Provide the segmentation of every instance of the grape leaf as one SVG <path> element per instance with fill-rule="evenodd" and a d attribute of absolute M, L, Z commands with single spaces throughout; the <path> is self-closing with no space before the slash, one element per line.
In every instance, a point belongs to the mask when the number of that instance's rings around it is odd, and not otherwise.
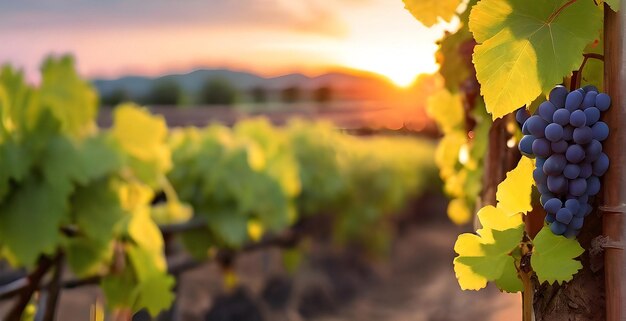
<path fill-rule="evenodd" d="M 533 251 L 531 257 L 531 265 L 540 282 L 546 281 L 549 283 L 570 281 L 582 266 L 581 262 L 574 259 L 581 255 L 584 251 L 576 239 L 571 239 L 558 235 L 554 235 L 546 225 L 536 236 L 533 240 Z"/>
<path fill-rule="evenodd" d="M 403 0 L 406 9 L 418 20 L 427 27 L 431 27 L 438 22 L 438 18 L 450 22 L 456 13 L 456 10 L 460 3 L 460 0 Z"/>
<path fill-rule="evenodd" d="M 44 61 L 42 69 L 42 81 L 40 89 L 40 100 L 41 107 L 49 109 L 61 123 L 63 130 L 68 133 L 74 135 L 80 135 L 92 132 L 95 128 L 95 119 L 97 112 L 97 94 L 94 88 L 86 81 L 80 78 L 74 68 L 74 62 L 72 56 L 64 56 L 59 58 L 49 58 Z"/>
<path fill-rule="evenodd" d="M 175 284 L 175 278 L 166 274 L 155 274 L 139 284 L 135 290 L 138 298 L 136 304 L 135 310 L 139 310 L 141 308 L 146 308 L 150 315 L 156 317 L 160 312 L 169 308 L 174 300 L 174 294 L 172 290 Z"/>
<path fill-rule="evenodd" d="M 479 45 L 475 47 L 473 60 L 481 87 L 481 93 L 485 98 L 487 109 L 495 119 L 511 112 L 523 105 L 529 104 L 543 92 L 562 82 L 564 77 L 580 66 L 583 50 L 587 44 L 594 40 L 602 23 L 602 11 L 595 6 L 592 1 L 579 1 L 573 2 L 565 0 L 535 1 L 519 0 L 482 0 L 471 10 L 469 27 Z"/>
<path fill-rule="evenodd" d="M 472 217 L 472 214 L 469 209 L 467 204 L 463 198 L 457 198 L 450 201 L 448 205 L 447 212 L 448 216 L 452 222 L 458 225 L 461 225 L 469 222 Z"/>
<path fill-rule="evenodd" d="M 439 48 L 435 55 L 437 63 L 440 65 L 439 72 L 444 79 L 446 88 L 452 92 L 457 92 L 464 81 L 470 76 L 473 69 L 471 58 L 472 46 L 474 42 L 472 35 L 469 31 L 467 25 L 463 25 L 458 31 L 453 34 L 446 35 L 439 43 Z"/>
<path fill-rule="evenodd" d="M 0 241 L 10 253 L 19 262 L 13 262 L 28 267 L 33 266 L 41 254 L 53 254 L 60 240 L 59 228 L 62 221 L 67 219 L 67 196 L 45 182 L 29 179 L 23 183 L 20 187 L 15 189 L 0 206 Z"/>
<path fill-rule="evenodd" d="M 67 240 L 65 246 L 68 265 L 70 266 L 73 273 L 80 277 L 85 277 L 96 274 L 101 271 L 105 271 L 106 266 L 111 260 L 113 253 L 113 242 L 103 243 L 97 240 L 90 239 L 82 236 L 76 236 Z"/>
<path fill-rule="evenodd" d="M 464 233 L 459 236 L 455 244 L 454 250 L 458 255 L 454 260 L 454 270 L 462 290 L 477 290 L 485 287 L 487 282 L 498 280 L 508 289 L 513 290 L 515 284 L 509 274 L 511 271 L 510 266 L 514 259 L 511 254 L 520 244 L 524 230 L 520 215 L 509 217 L 500 210 L 492 206 L 487 206 L 479 211 L 478 215 L 483 228 L 477 231 L 477 234 Z"/>
<path fill-rule="evenodd" d="M 518 163 L 517 167 L 507 173 L 505 180 L 498 185 L 496 194 L 496 198 L 498 202 L 497 207 L 503 210 L 508 215 L 513 215 L 519 213 L 525 213 L 531 211 L 532 209 L 531 199 L 532 187 L 534 183 L 532 173 L 534 169 L 534 165 L 532 160 L 526 157 L 522 157 Z"/>
<path fill-rule="evenodd" d="M 606 2 L 614 12 L 618 12 L 620 9 L 620 5 L 621 1 L 619 0 L 604 0 L 605 4 Z"/>
<path fill-rule="evenodd" d="M 460 95 L 456 93 L 452 93 L 445 89 L 441 89 L 429 97 L 427 103 L 427 112 L 429 116 L 435 120 L 439 128 L 446 134 L 464 127 L 465 115 Z"/>
<path fill-rule="evenodd" d="M 495 282 L 499 289 L 507 292 L 512 293 L 523 291 L 523 283 L 519 277 L 517 269 L 514 260 L 507 260 L 503 269 L 503 272 L 500 278 L 496 279 Z"/>

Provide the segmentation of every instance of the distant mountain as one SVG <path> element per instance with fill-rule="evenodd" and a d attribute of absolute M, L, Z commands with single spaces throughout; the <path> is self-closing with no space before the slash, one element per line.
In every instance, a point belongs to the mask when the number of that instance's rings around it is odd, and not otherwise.
<path fill-rule="evenodd" d="M 363 99 L 378 95 L 381 91 L 387 91 L 395 88 L 389 81 L 375 74 L 361 72 L 357 73 L 339 72 L 329 73 L 314 77 L 310 77 L 299 73 L 290 74 L 268 78 L 246 72 L 241 72 L 224 69 L 203 69 L 184 74 L 175 74 L 152 78 L 139 76 L 127 76 L 116 79 L 96 79 L 92 82 L 102 96 L 110 95 L 119 90 L 124 90 L 131 98 L 139 98 L 144 97 L 148 94 L 155 83 L 165 80 L 177 83 L 184 93 L 191 95 L 197 94 L 207 80 L 217 78 L 227 81 L 241 92 L 246 93 L 257 86 L 269 91 L 279 91 L 291 87 L 297 87 L 304 91 L 311 91 L 324 86 L 331 87 L 336 96 L 346 99 Z"/>

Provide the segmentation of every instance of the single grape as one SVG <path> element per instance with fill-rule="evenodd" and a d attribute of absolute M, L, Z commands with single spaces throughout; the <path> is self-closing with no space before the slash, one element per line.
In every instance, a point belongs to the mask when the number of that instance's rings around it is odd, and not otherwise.
<path fill-rule="evenodd" d="M 546 160 L 546 158 L 538 157 L 535 159 L 536 165 L 537 168 L 542 168 Z"/>
<path fill-rule="evenodd" d="M 602 144 L 598 141 L 594 139 L 585 147 L 585 152 L 586 156 L 585 161 L 588 162 L 593 162 L 598 159 L 602 151 Z"/>
<path fill-rule="evenodd" d="M 579 217 L 582 218 L 585 216 L 587 209 L 588 204 L 586 203 L 581 203 L 579 209 L 576 213 L 573 213 L 575 217 Z"/>
<path fill-rule="evenodd" d="M 537 114 L 543 119 L 550 124 L 553 120 L 553 116 L 554 112 L 558 109 L 549 101 L 544 101 L 544 102 L 540 104 L 537 110 Z"/>
<path fill-rule="evenodd" d="M 539 193 L 543 195 L 544 194 L 552 192 L 548 189 L 547 184 L 547 177 L 546 179 L 546 184 L 538 183 L 537 184 L 537 189 Z"/>
<path fill-rule="evenodd" d="M 551 148 L 553 153 L 565 153 L 568 147 L 568 143 L 564 140 L 559 140 L 559 141 L 551 143 Z"/>
<path fill-rule="evenodd" d="M 591 127 L 592 133 L 593 138 L 599 141 L 603 141 L 607 138 L 609 134 L 609 129 L 607 124 L 601 121 L 598 121 Z"/>
<path fill-rule="evenodd" d="M 541 194 L 540 198 L 540 202 L 542 206 L 550 199 L 554 198 L 554 195 L 549 192 L 545 193 L 539 193 Z"/>
<path fill-rule="evenodd" d="M 598 89 L 596 86 L 592 85 L 587 85 L 581 88 L 588 94 L 590 92 L 596 92 L 597 95 Z"/>
<path fill-rule="evenodd" d="M 580 204 L 586 204 L 588 201 L 588 195 L 586 194 L 584 194 L 582 195 L 577 198 Z"/>
<path fill-rule="evenodd" d="M 546 126 L 544 134 L 545 134 L 546 139 L 547 139 L 552 142 L 556 142 L 562 139 L 563 133 L 563 127 L 560 125 L 555 123 L 551 123 Z"/>
<path fill-rule="evenodd" d="M 581 178 L 576 178 L 578 179 L 571 180 L 568 185 L 569 189 L 569 193 L 575 196 L 580 196 L 584 194 L 587 190 L 587 182 L 585 179 Z"/>
<path fill-rule="evenodd" d="M 578 144 L 583 145 L 589 143 L 594 137 L 592 129 L 590 127 L 584 126 L 585 127 L 575 128 L 573 132 L 573 140 Z M 599 123 L 597 123 L 593 126 L 595 126 Z"/>
<path fill-rule="evenodd" d="M 573 216 L 572 212 L 569 209 L 565 208 L 560 208 L 556 214 L 556 220 L 564 224 L 569 224 Z"/>
<path fill-rule="evenodd" d="M 584 113 L 586 117 L 586 121 L 585 125 L 590 127 L 597 122 L 600 118 L 600 111 L 595 107 L 590 107 L 586 109 L 585 108 Z"/>
<path fill-rule="evenodd" d="M 531 150 L 532 148 L 532 153 L 536 155 L 538 157 L 547 157 L 551 155 L 551 145 L 549 141 L 544 138 L 538 138 L 538 139 L 533 140 Z"/>
<path fill-rule="evenodd" d="M 577 212 L 579 210 L 580 204 L 578 200 L 576 199 L 569 199 L 565 201 L 564 207 L 568 209 L 572 214 Z"/>
<path fill-rule="evenodd" d="M 545 218 L 545 221 L 548 223 L 553 223 L 556 219 L 556 215 L 554 214 L 547 214 Z"/>
<path fill-rule="evenodd" d="M 552 223 L 551 222 L 550 227 L 551 231 L 556 235 L 562 235 L 566 230 L 567 229 L 565 224 L 556 221 Z"/>
<path fill-rule="evenodd" d="M 604 153 L 601 153 L 598 158 L 592 165 L 592 172 L 594 176 L 598 176 L 599 177 L 605 174 L 608 169 L 609 165 L 609 160 L 608 156 Z"/>
<path fill-rule="evenodd" d="M 573 217 L 571 221 L 569 226 L 574 229 L 579 230 L 581 229 L 584 221 L 584 217 L 576 215 L 577 216 Z M 583 211 L 584 213 L 584 208 Z"/>
<path fill-rule="evenodd" d="M 588 108 L 595 106 L 596 97 L 598 93 L 596 92 L 598 91 L 588 91 L 585 95 L 582 105 L 582 109 L 586 110 Z"/>
<path fill-rule="evenodd" d="M 585 204 L 586 206 L 585 212 L 584 216 L 588 216 L 592 211 L 593 209 L 591 205 L 589 204 Z"/>
<path fill-rule="evenodd" d="M 558 108 L 563 108 L 565 105 L 566 97 L 568 94 L 568 90 L 563 86 L 559 85 L 554 88 L 553 88 L 549 94 L 549 101 L 553 103 L 554 106 Z"/>
<path fill-rule="evenodd" d="M 565 109 L 569 110 L 571 112 L 577 110 L 580 106 L 583 100 L 583 92 L 582 94 L 581 91 L 576 90 L 571 92 L 566 96 L 565 105 Z"/>
<path fill-rule="evenodd" d="M 526 120 L 530 117 L 530 115 L 525 107 L 522 107 L 518 109 L 516 113 L 516 120 L 520 126 L 523 125 Z"/>
<path fill-rule="evenodd" d="M 568 179 L 574 179 L 578 177 L 581 171 L 580 166 L 579 166 L 575 164 L 567 164 L 564 169 L 563 171 L 563 175 Z"/>
<path fill-rule="evenodd" d="M 569 146 L 566 152 L 566 159 L 571 163 L 578 163 L 582 161 L 585 157 L 585 152 L 583 148 L 579 145 L 575 144 Z"/>
<path fill-rule="evenodd" d="M 571 113 L 570 118 L 570 124 L 575 127 L 581 127 L 585 125 L 587 120 L 586 117 L 585 113 L 581 110 L 576 110 Z"/>
<path fill-rule="evenodd" d="M 589 163 L 583 163 L 579 164 L 581 170 L 580 171 L 579 177 L 587 179 L 588 178 L 592 175 L 592 165 Z"/>
<path fill-rule="evenodd" d="M 534 136 L 538 138 L 544 137 L 544 135 L 545 129 L 548 124 L 547 122 L 537 115 L 532 115 L 525 123 L 525 124 L 529 124 L 527 126 L 529 132 Z"/>
<path fill-rule="evenodd" d="M 522 125 L 522 134 L 526 135 L 530 135 L 530 131 L 528 130 L 528 126 L 527 122 L 524 122 Z"/>
<path fill-rule="evenodd" d="M 534 140 L 535 142 L 535 137 L 531 135 L 526 135 L 524 136 L 523 136 L 519 143 L 519 149 L 522 154 L 528 157 L 532 158 L 533 154 L 532 147 Z"/>
<path fill-rule="evenodd" d="M 600 186 L 600 181 L 598 177 L 593 175 L 586 179 L 587 183 L 587 194 L 591 196 L 593 196 L 599 193 L 601 185 Z"/>
<path fill-rule="evenodd" d="M 549 213 L 556 214 L 558 210 L 562 208 L 563 205 L 560 199 L 556 198 L 551 198 L 545 202 L 543 206 L 547 213 Z"/>
<path fill-rule="evenodd" d="M 541 168 L 535 168 L 533 171 L 533 176 L 534 180 L 537 184 L 541 184 L 543 185 L 547 184 L 547 178 L 545 174 Z"/>
<path fill-rule="evenodd" d="M 611 99 L 610 96 L 604 93 L 599 93 L 596 97 L 596 102 L 595 106 L 601 111 L 605 111 L 609 108 L 611 103 Z"/>
<path fill-rule="evenodd" d="M 560 175 L 556 176 L 548 176 L 547 179 L 547 186 L 549 191 L 558 194 L 563 194 L 568 191 L 568 180 L 563 176 Z"/>
<path fill-rule="evenodd" d="M 563 232 L 563 236 L 569 239 L 573 239 L 578 235 L 580 231 L 572 228 L 568 226 L 568 227 L 564 233 Z"/>
<path fill-rule="evenodd" d="M 566 109 L 561 109 L 563 108 L 556 110 L 553 115 L 553 122 L 558 124 L 562 126 L 569 124 L 571 112 Z"/>
<path fill-rule="evenodd" d="M 567 161 L 564 155 L 560 154 L 554 154 L 547 158 L 543 166 L 543 170 L 546 175 L 557 175 L 561 174 L 564 168 L 567 164 Z"/>

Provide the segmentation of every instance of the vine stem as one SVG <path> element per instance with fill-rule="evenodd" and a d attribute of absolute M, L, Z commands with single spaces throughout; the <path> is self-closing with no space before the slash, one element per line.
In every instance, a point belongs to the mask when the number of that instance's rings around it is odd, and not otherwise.
<path fill-rule="evenodd" d="M 574 90 L 580 86 L 583 70 L 587 62 L 587 60 L 591 58 L 596 59 L 603 61 L 604 61 L 604 56 L 600 54 L 590 53 L 586 53 L 582 55 L 584 58 L 582 63 L 578 70 L 573 73 L 570 84 L 570 91 Z"/>
<path fill-rule="evenodd" d="M 549 24 L 567 7 L 571 5 L 578 0 L 571 0 L 567 2 L 560 7 L 554 12 L 549 16 L 546 23 Z"/>
<path fill-rule="evenodd" d="M 523 321 L 534 321 L 534 311 L 533 307 L 534 295 L 534 287 L 532 282 L 530 278 L 530 274 L 526 272 L 520 271 L 519 275 L 522 280 L 523 285 L 524 289 L 522 293 L 522 309 L 523 313 L 522 318 Z"/>

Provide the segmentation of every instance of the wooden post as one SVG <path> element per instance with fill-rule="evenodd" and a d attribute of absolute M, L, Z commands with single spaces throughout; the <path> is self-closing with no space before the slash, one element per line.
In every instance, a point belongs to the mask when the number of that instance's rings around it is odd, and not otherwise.
<path fill-rule="evenodd" d="M 624 237 L 626 233 L 626 221 L 624 217 L 626 210 L 626 92 L 626 49 L 624 45 L 626 41 L 626 0 L 621 0 L 621 10 L 615 13 L 605 4 L 604 39 L 604 83 L 605 91 L 612 97 L 612 106 L 603 118 L 610 128 L 609 138 L 604 142 L 604 148 L 610 160 L 610 167 L 603 180 L 602 205 L 600 209 L 603 214 L 603 243 L 605 260 L 606 321 L 626 321 L 626 257 L 624 253 Z"/>

